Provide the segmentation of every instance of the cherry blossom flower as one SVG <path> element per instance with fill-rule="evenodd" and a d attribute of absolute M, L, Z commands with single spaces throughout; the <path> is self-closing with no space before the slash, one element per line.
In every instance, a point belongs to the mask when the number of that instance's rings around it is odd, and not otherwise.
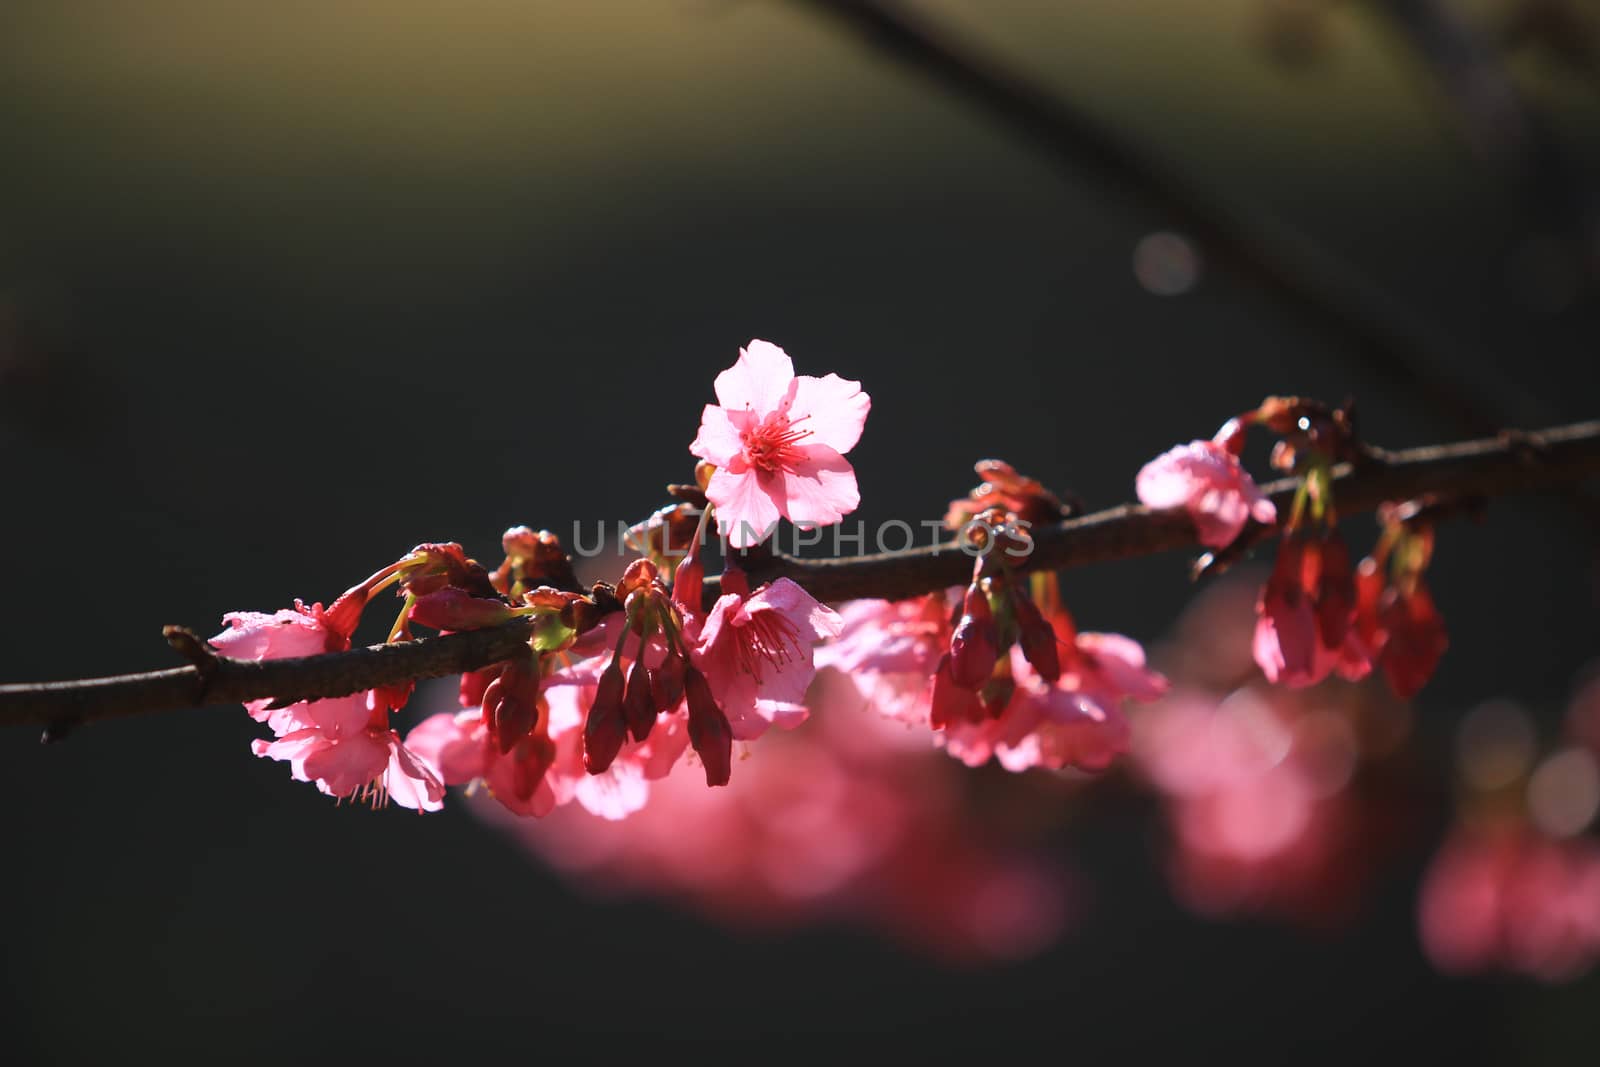
<path fill-rule="evenodd" d="M 376 807 L 389 802 L 421 811 L 440 811 L 445 787 L 433 770 L 402 743 L 398 734 L 384 725 L 332 736 L 314 727 L 293 731 L 271 742 L 259 739 L 252 742 L 252 749 L 258 756 L 289 762 L 294 779 L 315 783 L 321 792 L 340 798 L 371 800 Z"/>
<path fill-rule="evenodd" d="M 699 613 L 689 597 L 678 599 L 684 614 L 683 634 L 693 667 L 704 675 L 737 740 L 757 739 L 773 724 L 792 729 L 806 718 L 805 693 L 815 673 L 813 650 L 819 641 L 839 635 L 843 623 L 838 614 L 819 602 L 794 581 L 783 577 L 750 593 L 741 573 L 732 569 L 723 576 L 723 592 L 708 613 Z"/>
<path fill-rule="evenodd" d="M 234 612 L 223 615 L 226 628 L 209 642 L 222 656 L 255 662 L 315 655 L 349 648 L 349 634 L 334 628 L 320 604 L 308 607 L 297 601 L 295 608 L 272 613 Z M 279 737 L 294 731 L 309 728 L 323 729 L 336 736 L 346 727 L 355 731 L 364 727 L 369 714 L 366 694 L 301 703 L 279 708 L 270 707 L 275 702 L 269 698 L 244 703 L 253 720 L 267 724 Z"/>
<path fill-rule="evenodd" d="M 388 724 L 389 712 L 409 688 L 370 691 L 272 708 L 273 701 L 265 699 L 245 703 L 250 716 L 272 728 L 277 740 L 251 742 L 257 756 L 288 762 L 295 779 L 315 783 L 321 791 L 335 797 L 370 799 L 376 804 L 390 802 L 423 811 L 440 810 L 444 788 L 432 770 L 405 748 Z M 223 616 L 227 627 L 210 642 L 223 656 L 260 661 L 319 654 L 348 648 L 355 618 L 325 612 L 319 603 L 309 608 L 297 601 L 295 608 L 272 613 L 236 612 Z"/>
<path fill-rule="evenodd" d="M 1174 447 L 1146 464 L 1135 479 L 1138 499 L 1150 508 L 1186 508 L 1192 519 L 1202 544 L 1215 548 L 1225 547 L 1234 541 L 1250 518 L 1265 525 L 1276 522 L 1276 509 L 1271 500 L 1265 497 L 1234 454 L 1226 445 L 1213 440 L 1197 440 Z"/>
<path fill-rule="evenodd" d="M 885 716 L 910 724 L 928 725 L 930 714 L 930 680 L 950 642 L 950 593 L 899 601 L 868 599 L 847 602 L 840 606 L 841 629 L 837 639 L 817 648 L 815 658 L 818 669 L 836 671 L 855 692 L 854 701 Z"/>
<path fill-rule="evenodd" d="M 689 451 L 717 468 L 704 492 L 716 509 L 719 530 L 735 548 L 748 548 L 768 538 L 780 517 L 806 527 L 832 525 L 858 506 L 859 496 L 855 472 L 844 456 L 857 443 L 870 407 L 870 398 L 855 382 L 830 374 L 822 378 L 794 375 L 792 361 L 779 346 L 755 339 L 741 351 L 738 361 L 714 380 L 718 404 L 705 406 L 699 431 Z"/>
<path fill-rule="evenodd" d="M 1254 658 L 1268 681 L 1294 687 L 1314 686 L 1335 671 L 1348 680 L 1357 681 L 1371 672 L 1372 658 L 1356 624 L 1355 586 L 1344 541 L 1335 533 L 1319 541 L 1291 535 L 1282 542 L 1274 569 L 1257 601 L 1257 622 L 1252 644 Z"/>

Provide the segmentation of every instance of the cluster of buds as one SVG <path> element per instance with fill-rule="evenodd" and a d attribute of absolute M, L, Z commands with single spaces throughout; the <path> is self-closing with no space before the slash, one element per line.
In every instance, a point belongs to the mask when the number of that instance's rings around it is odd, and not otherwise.
<path fill-rule="evenodd" d="M 1073 510 L 1036 480 L 1022 475 L 1002 460 L 984 460 L 975 466 L 982 481 L 968 496 L 951 501 L 944 522 L 976 542 L 973 576 L 964 592 L 945 653 L 935 670 L 930 723 L 936 729 L 953 722 L 999 719 L 1016 691 L 1008 651 L 1015 644 L 1042 680 L 1054 684 L 1061 676 L 1058 632 L 1042 615 L 1015 564 L 1028 555 L 1032 543 L 1026 532 L 1034 523 L 1058 521 Z"/>
<path fill-rule="evenodd" d="M 611 660 L 600 675 L 596 695 L 587 713 L 584 730 L 584 761 L 589 774 L 602 774 L 616 758 L 629 734 L 639 743 L 646 741 L 661 715 L 670 714 L 687 703 L 690 743 L 702 761 L 708 786 L 726 785 L 731 775 L 732 732 L 727 717 L 717 703 L 705 677 L 692 662 L 684 635 L 686 610 L 691 617 L 699 611 L 703 587 L 702 565 L 693 555 L 681 563 L 671 590 L 664 582 L 657 564 L 646 558 L 631 562 L 615 592 L 624 605 L 625 616 Z M 631 667 L 624 669 L 630 636 L 635 640 Z"/>

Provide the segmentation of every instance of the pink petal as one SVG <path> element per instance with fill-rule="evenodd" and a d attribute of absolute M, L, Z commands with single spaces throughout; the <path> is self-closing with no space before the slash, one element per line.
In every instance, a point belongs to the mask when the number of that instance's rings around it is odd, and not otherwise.
<path fill-rule="evenodd" d="M 735 410 L 751 409 L 761 416 L 776 411 L 789 395 L 794 382 L 793 363 L 781 348 L 765 341 L 753 339 L 746 348 L 741 349 L 738 362 L 717 376 L 714 386 L 719 402 L 723 407 Z"/>
<path fill-rule="evenodd" d="M 486 767 L 485 728 L 482 723 L 480 709 L 474 708 L 458 713 L 440 713 L 429 717 L 410 731 L 405 738 L 405 747 L 435 770 L 446 785 L 464 785 L 483 775 Z"/>
<path fill-rule="evenodd" d="M 756 472 L 734 473 L 725 468 L 718 468 L 707 488 L 707 497 L 716 508 L 719 532 L 736 548 L 754 547 L 771 535 L 780 517 L 780 510 L 769 490 L 763 486 L 761 477 Z"/>
<path fill-rule="evenodd" d="M 839 636 L 844 622 L 837 612 L 818 601 L 797 583 L 787 578 L 780 578 L 752 594 L 746 604 L 746 609 L 753 614 L 759 610 L 776 610 L 800 631 L 802 641 L 806 641 L 806 635 L 810 635 L 810 642 Z"/>
<path fill-rule="evenodd" d="M 794 428 L 811 432 L 808 441 L 828 446 L 840 454 L 849 452 L 859 440 L 871 403 L 869 395 L 862 391 L 859 382 L 845 379 L 831 373 L 823 377 L 800 376 L 790 412 L 791 424 Z"/>
<path fill-rule="evenodd" d="M 739 422 L 750 421 L 743 411 L 731 414 L 727 409 L 713 405 L 706 405 L 703 411 L 701 425 L 697 436 L 689 447 L 692 454 L 718 467 L 725 467 L 742 454 L 744 447 Z"/>
<path fill-rule="evenodd" d="M 290 609 L 284 609 L 270 615 L 256 612 L 231 612 L 223 617 L 228 627 L 209 641 L 223 654 L 231 658 L 260 661 L 322 654 L 328 650 L 328 632 L 312 616 Z"/>
<path fill-rule="evenodd" d="M 796 465 L 792 471 L 781 474 L 782 485 L 780 509 L 793 523 L 803 526 L 827 526 L 836 523 L 859 505 L 859 491 L 852 465 L 835 450 L 825 445 L 808 445 L 805 459 Z"/>
<path fill-rule="evenodd" d="M 401 806 L 420 811 L 439 811 L 443 806 L 444 786 L 432 769 L 415 758 L 391 731 L 389 740 L 390 756 L 384 778 L 384 785 L 392 802 Z"/>
<path fill-rule="evenodd" d="M 632 762 L 619 759 L 604 774 L 583 776 L 574 787 L 574 799 L 589 812 L 602 818 L 614 821 L 623 819 L 644 807 L 649 797 L 650 788 L 640 768 Z"/>
<path fill-rule="evenodd" d="M 348 796 L 379 777 L 384 771 L 389 759 L 389 747 L 385 741 L 367 732 L 318 747 L 305 758 L 303 770 L 308 777 L 316 780 L 332 796 Z"/>

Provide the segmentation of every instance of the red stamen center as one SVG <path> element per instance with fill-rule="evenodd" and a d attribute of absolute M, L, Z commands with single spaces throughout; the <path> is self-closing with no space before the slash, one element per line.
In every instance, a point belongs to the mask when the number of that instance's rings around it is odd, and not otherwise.
<path fill-rule="evenodd" d="M 754 676 L 760 677 L 762 664 L 767 663 L 780 670 L 793 658 L 799 644 L 797 627 L 787 618 L 776 611 L 759 611 L 751 614 L 746 625 L 736 628 L 735 639 L 736 653 L 740 669 Z"/>
<path fill-rule="evenodd" d="M 740 433 L 746 460 L 755 468 L 766 473 L 791 472 L 803 457 L 798 444 L 814 432 L 795 428 L 807 416 L 791 421 L 785 413 L 780 411 L 770 415 L 761 423 Z"/>

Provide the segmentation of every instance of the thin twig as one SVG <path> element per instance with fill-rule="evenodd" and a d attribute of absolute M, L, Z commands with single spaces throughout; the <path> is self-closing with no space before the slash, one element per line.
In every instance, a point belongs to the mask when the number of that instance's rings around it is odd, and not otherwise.
<path fill-rule="evenodd" d="M 0 725 L 46 726 L 48 740 L 86 721 L 260 699 L 290 701 L 343 695 L 383 685 L 466 672 L 506 659 L 525 647 L 530 624 L 518 621 L 494 628 L 316 656 L 256 663 L 217 657 L 204 674 L 194 666 L 104 678 L 0 686 Z M 1529 434 L 1506 433 L 1490 438 L 1388 453 L 1377 451 L 1359 469 L 1337 468 L 1335 483 L 1340 514 L 1368 513 L 1384 502 L 1434 494 L 1471 494 L 1483 497 L 1571 484 L 1600 475 L 1600 424 L 1599 420 Z M 788 576 L 824 602 L 871 597 L 898 599 L 963 583 L 971 573 L 972 559 L 949 542 L 941 546 L 829 560 L 800 560 L 780 554 L 746 566 L 755 582 Z M 1196 547 L 1196 533 L 1186 513 L 1125 505 L 1032 530 L 1036 549 L 1021 563 L 1024 569 L 1058 569 Z M 1264 487 L 1286 511 L 1296 485 L 1281 480 Z M 708 601 L 718 594 L 717 582 L 705 582 Z"/>

